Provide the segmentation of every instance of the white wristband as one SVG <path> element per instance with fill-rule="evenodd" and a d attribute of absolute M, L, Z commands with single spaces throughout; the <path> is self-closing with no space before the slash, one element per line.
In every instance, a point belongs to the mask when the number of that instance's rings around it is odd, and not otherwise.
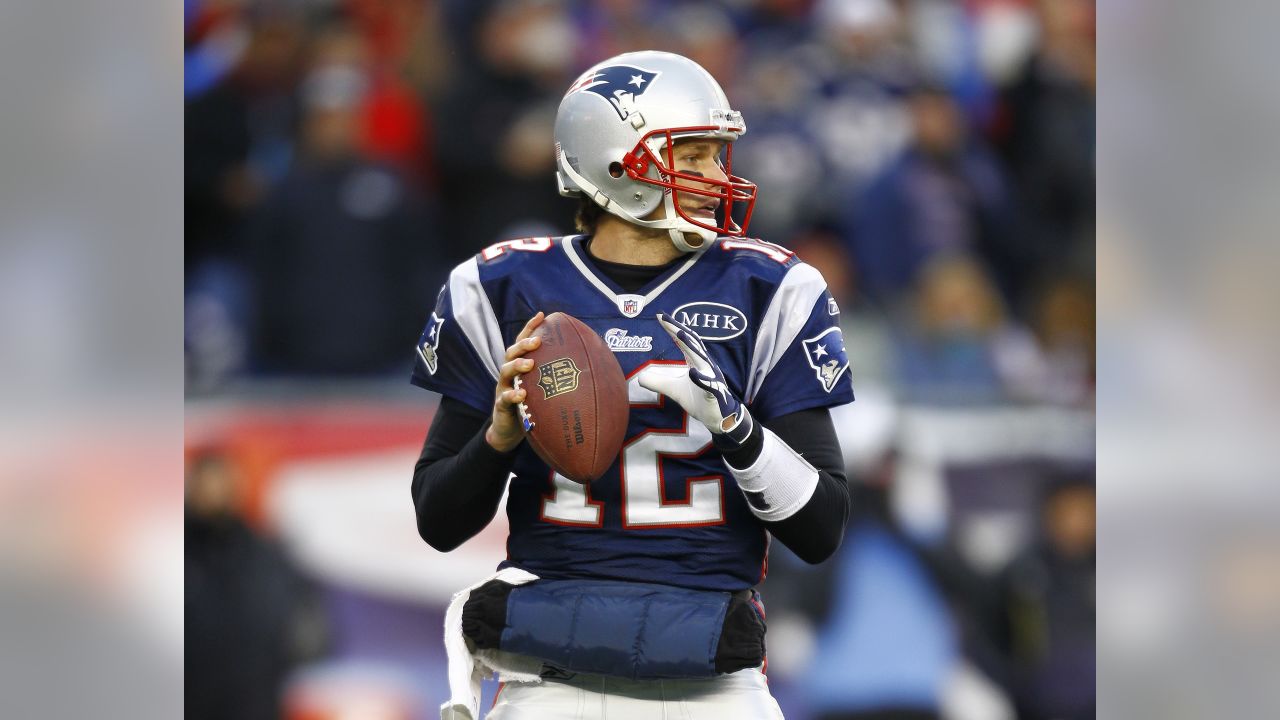
<path fill-rule="evenodd" d="M 760 427 L 764 434 L 763 446 L 760 455 L 749 468 L 738 469 L 726 464 L 742 491 L 746 494 L 751 511 L 762 520 L 770 522 L 786 519 L 800 510 L 809 500 L 816 489 L 819 477 L 818 471 L 800 455 L 767 428 Z"/>

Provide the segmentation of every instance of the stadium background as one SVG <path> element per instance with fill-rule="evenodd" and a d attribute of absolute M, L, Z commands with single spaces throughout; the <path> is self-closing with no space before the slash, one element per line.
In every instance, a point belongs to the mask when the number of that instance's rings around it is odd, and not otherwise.
<path fill-rule="evenodd" d="M 440 283 L 454 264 L 498 239 L 568 232 L 574 204 L 555 195 L 549 129 L 561 91 L 591 62 L 631 49 L 665 49 L 690 56 L 715 74 L 749 123 L 734 168 L 761 186 L 750 234 L 789 246 L 823 272 L 841 304 L 858 402 L 837 412 L 857 513 L 836 559 L 804 568 L 776 544 L 764 594 L 769 612 L 770 685 L 790 719 L 831 716 L 985 718 L 1094 716 L 1093 493 L 1094 423 L 1094 6 L 1087 0 L 727 0 L 718 3 L 411 0 L 187 0 L 186 91 L 187 665 L 187 717 L 428 718 L 445 697 L 440 621 L 449 593 L 488 572 L 503 554 L 503 518 L 458 551 L 441 556 L 416 538 L 408 480 L 436 399 L 406 384 L 412 350 Z"/>

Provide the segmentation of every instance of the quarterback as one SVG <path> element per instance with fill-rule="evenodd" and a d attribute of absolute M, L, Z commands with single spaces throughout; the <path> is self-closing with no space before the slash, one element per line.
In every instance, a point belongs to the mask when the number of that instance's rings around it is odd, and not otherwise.
<path fill-rule="evenodd" d="M 535 673 L 504 684 L 488 718 L 780 718 L 765 681 L 764 606 L 754 588 L 764 577 L 771 538 L 810 563 L 827 559 L 841 543 L 850 503 L 840 450 L 828 408 L 853 401 L 839 311 L 820 274 L 783 247 L 744 236 L 757 193 L 754 184 L 732 174 L 732 145 L 747 127 L 710 74 L 684 57 L 663 52 L 635 52 L 608 59 L 585 72 L 562 97 L 555 124 L 556 176 L 562 195 L 578 198 L 577 234 L 501 241 L 454 269 L 420 338 L 412 382 L 444 396 L 414 473 L 412 489 L 420 535 L 431 547 L 449 552 L 493 520 L 505 491 L 510 534 L 500 576 L 466 593 L 461 622 L 467 649 L 535 660 Z M 519 409 L 528 389 L 513 380 L 533 366 L 524 356 L 540 342 L 531 334 L 547 313 L 566 311 L 595 330 L 613 351 L 628 381 L 629 423 L 623 449 L 604 476 L 584 486 L 557 475 L 526 444 Z M 477 709 L 445 703 L 445 717 L 468 717 Z"/>

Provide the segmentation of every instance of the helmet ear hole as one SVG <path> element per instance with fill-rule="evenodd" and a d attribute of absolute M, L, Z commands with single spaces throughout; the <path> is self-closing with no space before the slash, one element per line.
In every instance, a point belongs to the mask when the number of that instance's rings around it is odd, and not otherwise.
<path fill-rule="evenodd" d="M 624 174 L 624 168 L 620 162 L 614 161 L 608 167 L 609 174 L 614 178 L 621 178 Z"/>

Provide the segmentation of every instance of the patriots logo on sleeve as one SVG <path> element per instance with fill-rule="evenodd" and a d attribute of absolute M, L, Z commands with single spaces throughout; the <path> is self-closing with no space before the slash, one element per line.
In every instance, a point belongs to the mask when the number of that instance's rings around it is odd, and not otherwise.
<path fill-rule="evenodd" d="M 603 68 L 585 75 L 572 86 L 567 94 L 571 94 L 578 91 L 585 91 L 597 94 L 609 102 L 621 120 L 627 120 L 634 110 L 634 100 L 644 93 L 660 73 L 626 65 L 618 65 Z"/>
<path fill-rule="evenodd" d="M 840 328 L 832 327 L 812 338 L 802 340 L 808 363 L 814 370 L 825 391 L 829 393 L 833 390 L 839 378 L 847 369 L 849 365 Z"/>
<path fill-rule="evenodd" d="M 438 351 L 441 330 L 445 320 L 433 312 L 423 337 L 418 346 L 418 353 L 430 374 L 434 375 L 438 368 Z"/>

